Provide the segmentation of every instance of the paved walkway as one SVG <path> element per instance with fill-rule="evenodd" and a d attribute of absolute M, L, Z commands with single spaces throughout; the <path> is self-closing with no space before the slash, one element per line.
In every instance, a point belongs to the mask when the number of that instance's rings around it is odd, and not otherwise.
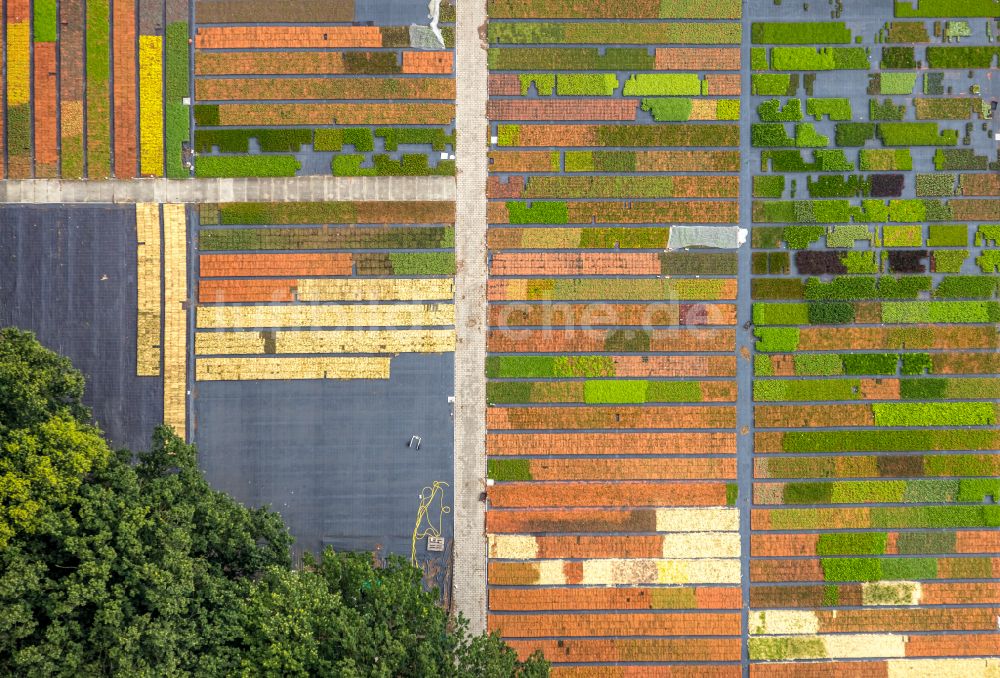
<path fill-rule="evenodd" d="M 72 181 L 41 179 L 0 182 L 0 203 L 133 203 L 140 202 L 173 203 L 338 201 L 345 200 L 368 201 L 410 201 L 415 200 L 450 201 L 455 199 L 455 180 L 450 177 L 353 177 L 306 176 L 283 178 L 235 178 L 175 180 L 155 179 L 91 181 Z M 485 157 L 476 159 L 485 168 Z"/>
<path fill-rule="evenodd" d="M 485 503 L 479 500 L 486 474 L 485 429 L 486 382 L 485 378 L 486 332 L 486 235 L 487 229 L 485 188 L 487 180 L 486 114 L 487 82 L 486 51 L 478 32 L 486 23 L 486 2 L 458 2 L 456 22 L 457 83 L 456 146 L 460 151 L 457 155 L 456 253 L 457 263 L 456 290 L 455 419 L 454 482 L 454 519 L 455 541 L 452 598 L 455 610 L 469 619 L 471 632 L 477 635 L 486 629 L 486 575 Z"/>

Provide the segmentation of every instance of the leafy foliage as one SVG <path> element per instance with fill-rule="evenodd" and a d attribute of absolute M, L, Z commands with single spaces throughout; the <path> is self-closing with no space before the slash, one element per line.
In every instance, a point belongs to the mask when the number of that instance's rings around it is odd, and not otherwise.
<path fill-rule="evenodd" d="M 155 431 L 148 453 L 109 452 L 98 431 L 84 421 L 90 415 L 80 404 L 84 381 L 66 360 L 42 348 L 30 334 L 7 329 L 0 334 L 0 488 L 6 488 L 17 470 L 47 469 L 45 492 L 25 495 L 35 503 L 33 525 L 17 524 L 0 552 L 0 675 L 89 676 L 135 675 L 426 676 L 542 678 L 548 674 L 547 664 L 536 656 L 524 663 L 496 636 L 469 637 L 465 619 L 452 620 L 437 603 L 439 593 L 422 589 L 420 570 L 397 558 L 378 564 L 370 554 L 336 554 L 328 548 L 319 559 L 306 556 L 303 570 L 290 569 L 290 536 L 279 515 L 264 509 L 249 509 L 208 485 L 197 465 L 196 451 L 163 426 Z M 6 520 L 11 498 L 3 493 L 0 514 Z"/>

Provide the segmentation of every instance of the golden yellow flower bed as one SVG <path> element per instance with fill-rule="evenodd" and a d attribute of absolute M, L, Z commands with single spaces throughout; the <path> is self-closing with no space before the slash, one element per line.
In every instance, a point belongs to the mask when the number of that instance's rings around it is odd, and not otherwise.
<path fill-rule="evenodd" d="M 159 204 L 154 203 L 136 203 L 137 264 L 137 360 L 136 375 L 141 376 L 160 376 L 161 285 L 161 249 Z"/>
<path fill-rule="evenodd" d="M 7 103 L 9 107 L 29 103 L 31 87 L 31 39 L 30 26 L 28 22 L 16 22 L 7 25 Z"/>
<path fill-rule="evenodd" d="M 386 305 L 360 304 L 356 305 L 279 305 L 208 306 L 199 307 L 197 313 L 197 327 L 203 329 L 309 327 L 414 327 L 445 326 L 454 324 L 454 306 L 450 304 L 412 304 Z"/>
<path fill-rule="evenodd" d="M 279 354 L 344 354 L 361 353 L 382 354 L 405 353 L 434 353 L 455 351 L 455 330 L 421 329 L 417 330 L 340 330 L 318 331 L 282 331 L 270 333 L 274 338 L 273 352 Z M 265 353 L 268 333 L 258 332 L 201 332 L 196 335 L 196 355 L 248 355 Z"/>
<path fill-rule="evenodd" d="M 281 358 L 267 357 L 240 358 L 199 358 L 196 362 L 196 379 L 200 381 L 216 381 L 310 379 L 388 379 L 390 375 L 390 358 L 358 357 L 337 358 L 327 357 L 306 358 L 294 357 Z"/>
<path fill-rule="evenodd" d="M 453 280 L 445 278 L 422 279 L 418 278 L 407 279 L 302 279 L 298 280 L 297 297 L 300 301 L 380 301 L 399 300 L 410 301 L 433 300 L 452 300 L 454 296 L 454 285 Z"/>
<path fill-rule="evenodd" d="M 162 37 L 155 35 L 139 35 L 139 96 L 140 118 L 140 171 L 142 175 L 162 176 L 164 162 L 163 95 L 162 58 L 163 60 Z"/>
<path fill-rule="evenodd" d="M 186 359 L 187 311 L 182 305 L 187 299 L 186 237 L 187 233 L 185 206 L 178 204 L 165 204 L 163 210 L 164 277 L 165 284 L 164 305 L 164 423 L 171 426 L 179 437 L 184 438 L 186 429 Z"/>

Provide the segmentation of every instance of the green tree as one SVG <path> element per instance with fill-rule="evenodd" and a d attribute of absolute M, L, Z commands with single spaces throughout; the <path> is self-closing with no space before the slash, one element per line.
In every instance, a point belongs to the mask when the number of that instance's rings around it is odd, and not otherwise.
<path fill-rule="evenodd" d="M 11 328 L 0 330 L 0 548 L 4 547 L 16 532 L 33 533 L 41 523 L 51 519 L 51 512 L 74 495 L 87 473 L 106 464 L 111 453 L 99 432 L 88 423 L 89 411 L 81 403 L 84 379 L 68 360 L 42 347 L 31 333 Z"/>
<path fill-rule="evenodd" d="M 290 565 L 291 536 L 278 515 L 265 509 L 249 509 L 208 485 L 197 465 L 196 451 L 163 426 L 155 431 L 149 452 L 109 451 L 81 403 L 83 379 L 68 361 L 42 348 L 29 333 L 5 329 L 0 335 L 0 492 L 0 610 L 0 676 L 453 676 L 457 678 L 536 678 L 548 675 L 548 666 L 539 656 L 520 663 L 513 650 L 495 636 L 469 637 L 465 620 L 452 620 L 438 603 L 439 593 L 422 589 L 420 571 L 399 558 L 377 565 L 369 554 L 336 554 L 329 550 L 296 571 Z"/>

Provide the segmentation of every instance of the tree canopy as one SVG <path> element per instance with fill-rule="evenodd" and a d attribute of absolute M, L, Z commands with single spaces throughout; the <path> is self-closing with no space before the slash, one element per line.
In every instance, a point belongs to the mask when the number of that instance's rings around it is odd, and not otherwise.
<path fill-rule="evenodd" d="M 28 332 L 0 330 L 0 610 L 0 675 L 43 676 L 454 676 L 458 678 L 548 676 L 548 665 L 537 656 L 523 662 L 496 636 L 469 637 L 464 619 L 452 620 L 438 603 L 438 592 L 423 590 L 420 571 L 399 558 L 377 563 L 370 554 L 325 552 L 293 570 L 289 555 L 292 539 L 278 514 L 265 509 L 249 509 L 208 485 L 197 465 L 196 450 L 162 426 L 154 432 L 149 452 L 110 451 L 82 404 L 83 378 L 67 361 L 45 349 Z"/>

